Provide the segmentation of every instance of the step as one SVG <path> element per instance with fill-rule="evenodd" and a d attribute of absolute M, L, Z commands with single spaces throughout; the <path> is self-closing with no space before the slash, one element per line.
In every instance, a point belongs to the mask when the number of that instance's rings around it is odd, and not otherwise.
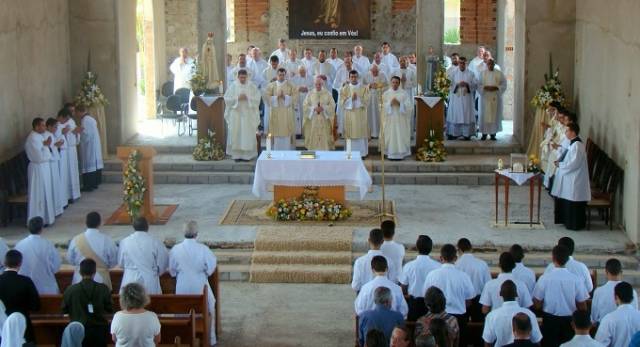
<path fill-rule="evenodd" d="M 254 265 L 251 269 L 253 277 L 250 280 L 261 283 L 333 283 L 346 284 L 351 282 L 352 273 L 352 269 L 351 265 Z"/>
<path fill-rule="evenodd" d="M 351 251 L 345 252 L 313 252 L 307 251 L 285 252 L 263 252 L 255 251 L 252 256 L 253 265 L 261 264 L 262 265 L 291 265 L 295 264 L 316 265 L 351 265 L 353 260 Z"/>

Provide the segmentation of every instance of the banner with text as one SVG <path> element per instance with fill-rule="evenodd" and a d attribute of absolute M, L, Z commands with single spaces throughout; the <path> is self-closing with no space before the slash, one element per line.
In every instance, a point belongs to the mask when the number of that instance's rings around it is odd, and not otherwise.
<path fill-rule="evenodd" d="M 289 0 L 288 4 L 289 8 L 289 39 L 295 39 L 370 39 L 370 4 L 371 0 Z"/>

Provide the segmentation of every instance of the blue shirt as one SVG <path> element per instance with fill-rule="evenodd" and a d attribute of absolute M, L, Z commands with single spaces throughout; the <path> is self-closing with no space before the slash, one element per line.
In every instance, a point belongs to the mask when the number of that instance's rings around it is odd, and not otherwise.
<path fill-rule="evenodd" d="M 636 332 L 632 337 L 630 342 L 629 347 L 640 347 L 640 332 Z"/>
<path fill-rule="evenodd" d="M 364 346 L 366 334 L 372 329 L 376 329 L 382 331 L 384 334 L 386 341 L 390 340 L 393 329 L 399 325 L 404 326 L 404 319 L 402 314 L 392 310 L 382 305 L 376 305 L 374 309 L 362 312 L 359 316 L 359 342 L 360 346 Z"/>

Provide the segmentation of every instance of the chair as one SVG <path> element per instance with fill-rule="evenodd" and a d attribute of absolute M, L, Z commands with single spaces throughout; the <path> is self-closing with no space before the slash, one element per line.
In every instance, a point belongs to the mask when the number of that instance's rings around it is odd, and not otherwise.
<path fill-rule="evenodd" d="M 175 95 L 172 95 L 168 97 L 166 104 L 166 108 L 168 112 L 162 114 L 162 133 L 163 131 L 164 123 L 164 119 L 170 119 L 174 121 L 174 124 L 177 124 L 177 130 L 178 136 L 182 136 L 186 132 L 186 128 L 184 110 L 183 105 L 179 96 Z M 181 133 L 181 124 L 184 124 L 184 128 Z"/>
<path fill-rule="evenodd" d="M 596 209 L 600 211 L 604 211 L 604 216 L 605 224 L 609 224 L 610 230 L 612 230 L 614 218 L 613 214 L 615 205 L 615 194 L 618 188 L 618 185 L 623 177 L 623 171 L 617 165 L 613 164 L 612 170 L 610 172 L 605 184 L 600 188 L 603 188 L 599 191 L 592 192 L 592 198 L 587 204 L 586 210 L 587 214 L 587 229 L 589 229 L 591 224 L 591 210 Z"/>
<path fill-rule="evenodd" d="M 188 106 L 187 106 L 185 114 L 186 114 L 189 121 L 188 124 L 188 129 L 189 135 L 190 137 L 195 129 L 197 132 L 197 117 L 198 119 L 197 110 L 197 97 L 193 97 L 190 101 Z M 196 125 L 194 128 L 193 124 L 193 121 L 196 121 Z"/>

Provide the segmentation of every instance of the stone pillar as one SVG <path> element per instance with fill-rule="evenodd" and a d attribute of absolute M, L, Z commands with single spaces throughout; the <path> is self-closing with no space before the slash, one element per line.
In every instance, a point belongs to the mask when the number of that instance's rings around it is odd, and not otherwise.
<path fill-rule="evenodd" d="M 426 92 L 426 61 L 428 54 L 428 50 L 430 46 L 434 48 L 434 53 L 439 56 L 442 56 L 443 52 L 444 18 L 444 0 L 432 0 L 430 1 L 416 1 L 416 38 L 417 64 L 418 83 L 422 86 L 422 90 Z"/>
<path fill-rule="evenodd" d="M 216 50 L 216 61 L 218 66 L 218 70 L 221 76 L 224 76 L 226 71 L 225 65 L 226 45 L 226 11 L 225 0 L 198 0 L 198 51 L 200 51 L 202 46 L 206 40 L 208 32 L 214 32 L 214 43 Z M 225 83 L 226 85 L 226 77 L 221 77 Z"/>

